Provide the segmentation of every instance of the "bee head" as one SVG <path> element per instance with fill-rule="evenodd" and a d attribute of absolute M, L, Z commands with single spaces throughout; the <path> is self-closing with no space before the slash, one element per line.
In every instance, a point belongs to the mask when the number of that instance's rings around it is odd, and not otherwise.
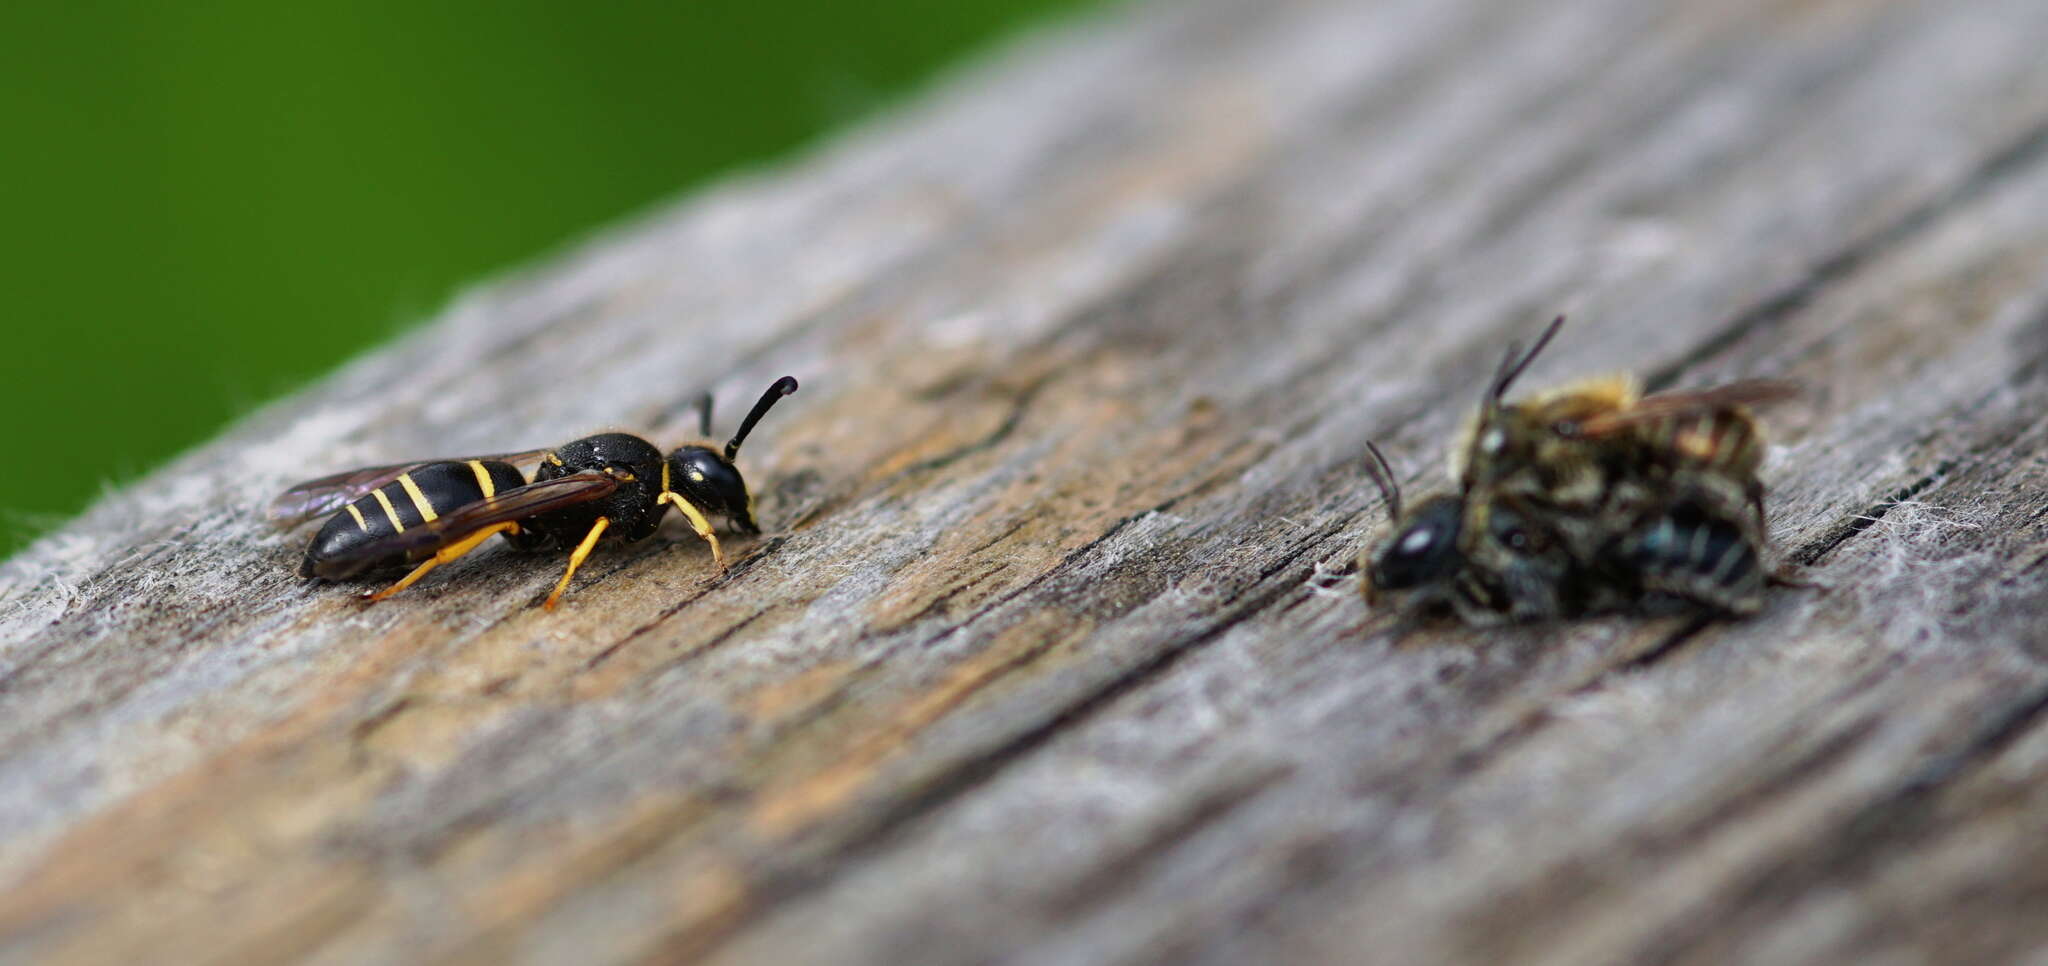
<path fill-rule="evenodd" d="M 1386 592 L 1401 592 L 1441 584 L 1457 572 L 1462 562 L 1458 548 L 1463 516 L 1463 499 L 1449 494 L 1432 497 L 1405 513 L 1397 478 L 1377 446 L 1368 442 L 1368 470 L 1386 500 L 1393 531 L 1388 539 L 1363 554 L 1360 563 L 1365 573 L 1361 588 L 1369 603 Z"/>
<path fill-rule="evenodd" d="M 1405 517 L 1397 519 L 1391 536 L 1373 551 L 1367 563 L 1367 592 L 1408 590 L 1447 579 L 1458 571 L 1462 559 L 1458 547 L 1464 509 L 1462 499 L 1448 494 L 1426 499 Z"/>

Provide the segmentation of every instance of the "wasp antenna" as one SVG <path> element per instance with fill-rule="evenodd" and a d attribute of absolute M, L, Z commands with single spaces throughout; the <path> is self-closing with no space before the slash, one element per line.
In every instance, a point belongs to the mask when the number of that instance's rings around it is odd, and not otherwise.
<path fill-rule="evenodd" d="M 1526 354 L 1521 353 L 1519 345 L 1512 342 L 1489 388 L 1487 400 L 1489 404 L 1496 403 L 1501 399 L 1512 384 L 1551 341 L 1566 320 L 1566 316 L 1560 314 L 1546 328 L 1542 334 Z"/>
<path fill-rule="evenodd" d="M 1390 519 L 1398 523 L 1402 515 L 1402 500 L 1397 478 L 1388 462 L 1375 444 L 1369 441 L 1365 444 L 1373 460 L 1368 466 L 1374 481 L 1381 491 L 1389 507 Z"/>
<path fill-rule="evenodd" d="M 798 382 L 793 377 L 785 376 L 779 379 L 766 391 L 746 417 L 734 437 L 725 445 L 724 458 L 729 462 L 735 458 L 739 448 L 757 423 L 779 399 L 798 390 Z"/>
<path fill-rule="evenodd" d="M 709 438 L 712 432 L 714 395 L 707 389 L 699 398 L 698 408 L 700 415 L 700 435 Z"/>

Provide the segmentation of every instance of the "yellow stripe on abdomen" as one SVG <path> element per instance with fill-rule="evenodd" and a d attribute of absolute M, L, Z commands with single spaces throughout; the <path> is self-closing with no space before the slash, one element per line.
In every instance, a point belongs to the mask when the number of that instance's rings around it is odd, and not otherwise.
<path fill-rule="evenodd" d="M 360 530 L 364 532 L 368 532 L 367 522 L 361 511 L 352 503 L 346 505 L 346 509 L 354 519 Z"/>
<path fill-rule="evenodd" d="M 385 494 L 381 488 L 371 491 L 373 495 L 398 533 L 404 532 L 405 528 L 389 498 Z"/>
<path fill-rule="evenodd" d="M 413 504 L 422 517 L 424 522 L 431 522 L 436 519 L 437 515 L 431 502 L 425 496 L 412 478 L 410 473 L 400 474 L 399 481 Z"/>
<path fill-rule="evenodd" d="M 479 460 L 467 460 L 467 465 L 471 468 L 482 493 L 482 497 L 487 500 L 495 497 L 495 484 L 490 474 Z"/>

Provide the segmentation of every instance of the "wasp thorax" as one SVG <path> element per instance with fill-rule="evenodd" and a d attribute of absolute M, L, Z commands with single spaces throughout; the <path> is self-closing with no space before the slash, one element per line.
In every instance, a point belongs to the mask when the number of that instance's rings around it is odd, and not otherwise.
<path fill-rule="evenodd" d="M 557 448 L 536 470 L 536 479 L 552 479 L 580 472 L 606 472 L 629 483 L 658 473 L 661 457 L 660 450 L 638 436 L 615 432 L 598 434 L 576 440 Z"/>

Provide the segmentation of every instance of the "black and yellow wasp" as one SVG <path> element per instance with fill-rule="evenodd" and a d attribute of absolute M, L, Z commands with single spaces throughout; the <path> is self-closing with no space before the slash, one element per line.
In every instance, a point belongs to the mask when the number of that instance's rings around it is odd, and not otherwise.
<path fill-rule="evenodd" d="M 678 510 L 709 545 L 721 570 L 725 562 L 709 517 L 722 515 L 731 530 L 747 535 L 759 534 L 751 496 L 734 460 L 747 435 L 774 404 L 797 389 L 796 379 L 784 376 L 765 392 L 720 452 L 709 441 L 684 444 L 667 455 L 639 436 L 614 432 L 585 437 L 551 449 L 367 467 L 296 484 L 273 501 L 268 516 L 287 526 L 327 513 L 333 514 L 314 536 L 300 567 L 301 576 L 337 581 L 411 564 L 412 572 L 367 599 L 381 600 L 405 589 L 439 565 L 462 557 L 497 534 L 518 549 L 533 551 L 572 549 L 567 568 L 544 605 L 552 610 L 583 561 L 600 541 L 632 542 L 652 536 L 669 506 Z M 710 397 L 704 397 L 700 427 L 707 438 L 711 431 Z M 514 465 L 538 460 L 531 483 Z"/>

